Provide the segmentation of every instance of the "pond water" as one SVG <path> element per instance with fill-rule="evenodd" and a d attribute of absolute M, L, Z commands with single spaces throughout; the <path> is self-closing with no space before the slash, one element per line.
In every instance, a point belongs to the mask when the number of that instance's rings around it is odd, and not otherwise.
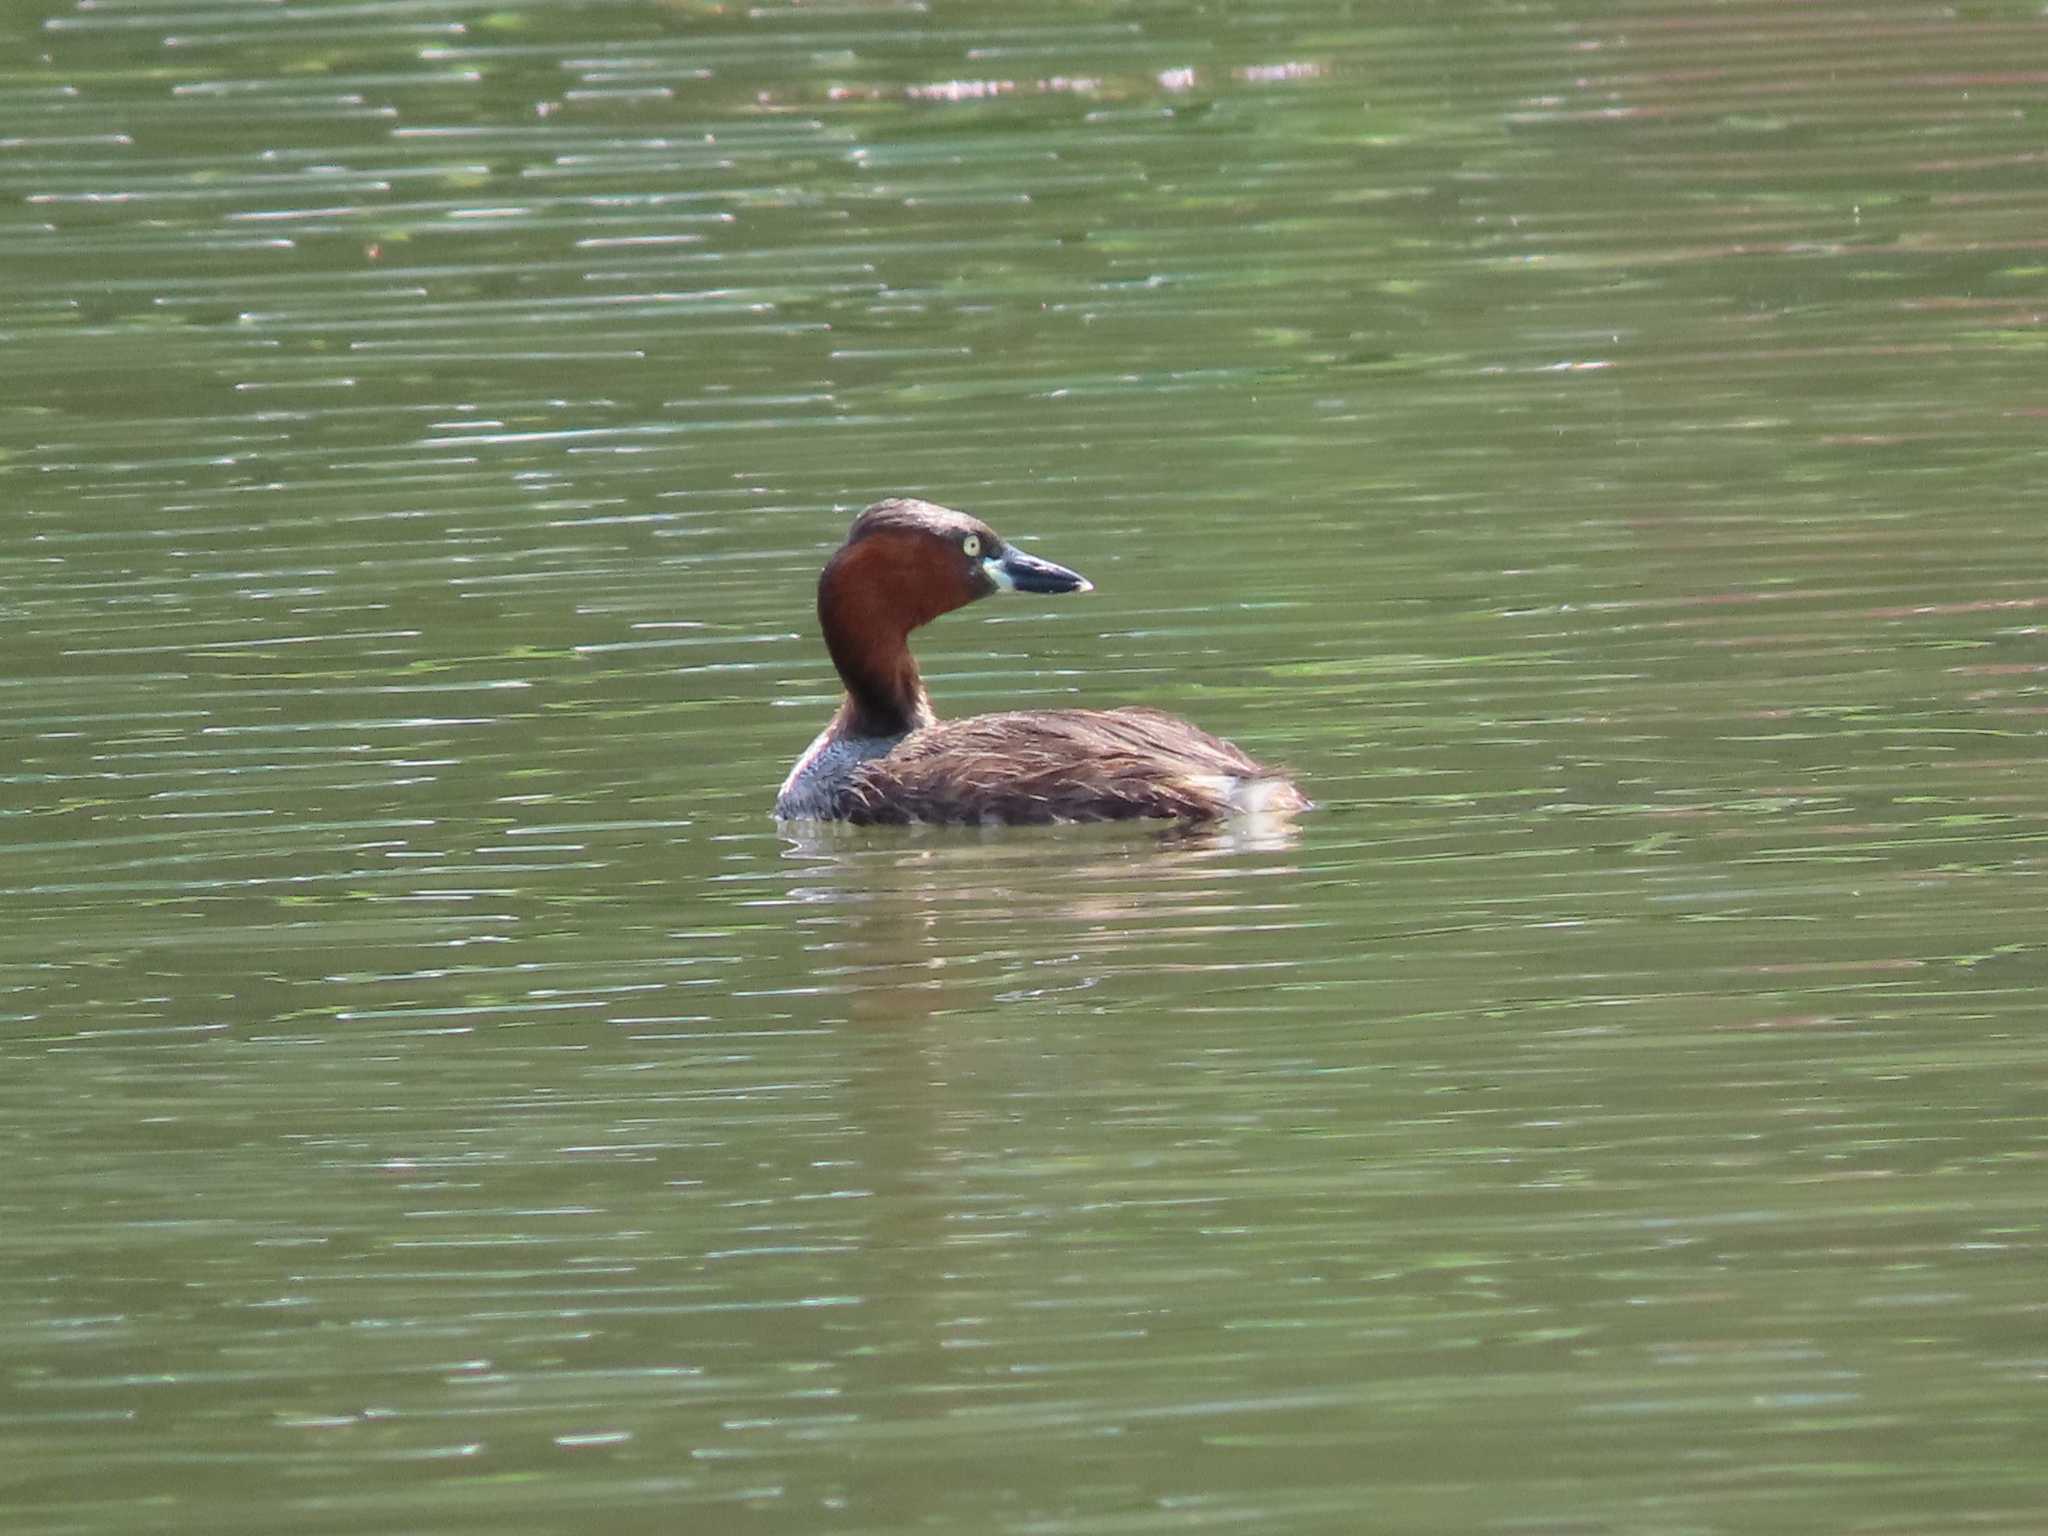
<path fill-rule="evenodd" d="M 858 1531 L 2029 1532 L 2048 1508 L 2048 1049 L 2042 1044 L 2048 701 L 2048 184 L 2041 179 L 2048 28 L 2036 5 L 1193 4 L 239 3 L 21 0 L 2 15 L 0 741 L 0 1525 L 19 1536 L 198 1531 Z M 789 831 L 767 818 L 774 787 L 837 697 L 810 609 L 815 571 L 861 504 L 894 493 L 956 504 L 1096 581 L 1088 598 L 978 605 L 919 637 L 941 712 L 1056 703 L 1163 705 L 1293 768 L 1322 805 L 1293 830 Z"/>

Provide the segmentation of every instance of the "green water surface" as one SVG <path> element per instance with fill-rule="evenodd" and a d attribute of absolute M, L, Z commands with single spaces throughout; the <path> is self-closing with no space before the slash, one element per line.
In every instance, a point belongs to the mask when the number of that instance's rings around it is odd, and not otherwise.
<path fill-rule="evenodd" d="M 0 13 L 0 1527 L 13 1536 L 268 1532 L 862 1532 L 2027 1533 L 2048 1522 L 2048 1045 L 2043 1045 L 2048 413 L 2048 26 L 2037 5 L 1086 3 L 24 0 Z M 1323 807 L 1296 829 L 1175 839 L 1144 828 L 789 833 L 766 811 L 837 692 L 809 609 L 816 570 L 857 508 L 888 493 L 953 503 L 1097 583 L 1085 599 L 981 604 L 919 637 L 940 710 L 1143 702 L 1179 711 L 1296 771 Z"/>

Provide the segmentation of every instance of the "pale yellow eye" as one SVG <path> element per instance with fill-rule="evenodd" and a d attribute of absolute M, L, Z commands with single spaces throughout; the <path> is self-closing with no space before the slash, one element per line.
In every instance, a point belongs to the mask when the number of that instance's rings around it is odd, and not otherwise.
<path fill-rule="evenodd" d="M 970 533 L 965 536 L 962 541 L 962 547 L 965 554 L 971 558 L 977 557 L 981 554 L 982 545 L 978 535 Z"/>

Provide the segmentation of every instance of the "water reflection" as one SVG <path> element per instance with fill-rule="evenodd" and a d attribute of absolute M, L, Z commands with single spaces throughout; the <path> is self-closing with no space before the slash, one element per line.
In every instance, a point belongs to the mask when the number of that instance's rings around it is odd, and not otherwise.
<path fill-rule="evenodd" d="M 1301 836 L 1289 817 L 1211 827 L 1056 828 L 1028 838 L 1008 829 L 878 832 L 820 824 L 803 827 L 785 840 L 791 880 L 786 899 L 809 909 L 797 919 L 818 984 L 850 994 L 855 1018 L 931 1018 L 968 1003 L 1076 1002 L 1136 952 L 1147 969 L 1232 971 L 1240 966 L 1223 954 L 1207 962 L 1169 957 L 1217 937 L 1302 926 L 1300 905 L 1287 887 L 1302 871 L 1283 856 Z M 1005 943 L 1005 934 L 1032 934 L 1039 950 Z"/>

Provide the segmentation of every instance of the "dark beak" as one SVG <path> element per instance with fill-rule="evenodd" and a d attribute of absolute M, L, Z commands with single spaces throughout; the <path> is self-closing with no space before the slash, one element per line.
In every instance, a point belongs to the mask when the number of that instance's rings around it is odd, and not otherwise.
<path fill-rule="evenodd" d="M 1091 591 L 1092 583 L 1078 573 L 1056 564 L 1008 547 L 999 559 L 988 562 L 989 573 L 1000 588 L 1021 593 L 1050 594 Z"/>

